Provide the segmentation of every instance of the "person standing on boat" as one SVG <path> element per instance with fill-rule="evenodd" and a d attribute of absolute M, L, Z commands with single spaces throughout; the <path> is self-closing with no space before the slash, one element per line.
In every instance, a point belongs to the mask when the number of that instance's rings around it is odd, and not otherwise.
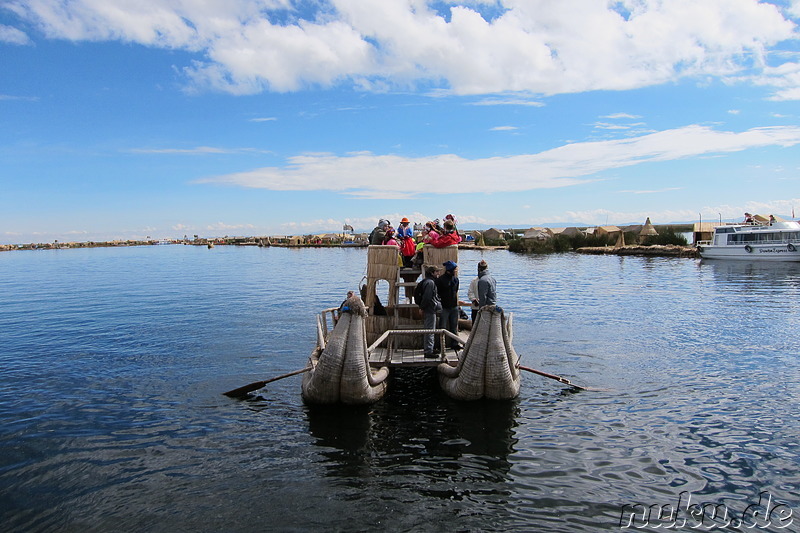
<path fill-rule="evenodd" d="M 385 237 L 385 228 L 390 224 L 388 220 L 380 219 L 377 226 L 373 229 L 370 235 L 369 240 L 369 245 L 381 245 Z"/>
<path fill-rule="evenodd" d="M 436 325 L 437 317 L 442 308 L 435 281 L 438 273 L 438 267 L 434 266 L 430 266 L 426 268 L 425 277 L 420 283 L 421 298 L 417 303 L 423 312 L 423 325 L 424 329 L 436 329 Z M 429 358 L 433 358 L 437 357 L 434 348 L 435 335 L 432 333 L 424 334 L 424 357 Z"/>
<path fill-rule="evenodd" d="M 457 276 L 457 263 L 448 260 L 443 265 L 446 271 L 435 280 L 437 289 L 441 302 L 441 326 L 452 333 L 458 335 L 458 324 L 459 314 L 458 299 L 459 279 Z M 453 339 L 448 338 L 447 345 L 453 349 L 458 349 L 459 343 Z"/>
<path fill-rule="evenodd" d="M 489 272 L 488 265 L 484 259 L 478 263 L 478 277 L 477 290 L 479 307 L 483 307 L 487 305 L 496 305 L 496 280 Z"/>
<path fill-rule="evenodd" d="M 467 296 L 470 302 L 471 314 L 471 320 L 474 325 L 474 323 L 479 309 L 478 288 L 478 282 L 480 278 L 477 275 L 470 283 Z"/>
<path fill-rule="evenodd" d="M 396 231 L 397 238 L 400 244 L 400 248 L 403 259 L 403 266 L 407 268 L 412 266 L 412 259 L 416 252 L 416 244 L 413 237 L 413 229 L 408 218 L 404 217 Z"/>

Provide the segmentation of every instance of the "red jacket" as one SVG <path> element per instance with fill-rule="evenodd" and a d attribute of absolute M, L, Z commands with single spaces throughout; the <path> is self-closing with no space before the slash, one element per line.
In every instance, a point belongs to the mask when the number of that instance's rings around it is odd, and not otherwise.
<path fill-rule="evenodd" d="M 435 248 L 441 248 L 457 244 L 462 240 L 459 234 L 455 232 L 448 233 L 438 236 L 440 237 L 431 243 Z"/>

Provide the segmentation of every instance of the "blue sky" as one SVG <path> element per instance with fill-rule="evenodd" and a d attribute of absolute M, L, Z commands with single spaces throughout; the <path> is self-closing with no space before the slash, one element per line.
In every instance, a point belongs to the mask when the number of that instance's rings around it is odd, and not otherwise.
<path fill-rule="evenodd" d="M 368 232 L 379 218 L 427 220 L 454 213 L 462 226 L 526 227 L 549 224 L 665 223 L 738 218 L 746 211 L 789 216 L 800 207 L 800 0 L 761 2 L 753 0 L 499 0 L 495 1 L 355 0 L 0 0 L 0 243 L 12 243 L 238 235 L 305 234 L 340 230 L 345 222 Z"/>

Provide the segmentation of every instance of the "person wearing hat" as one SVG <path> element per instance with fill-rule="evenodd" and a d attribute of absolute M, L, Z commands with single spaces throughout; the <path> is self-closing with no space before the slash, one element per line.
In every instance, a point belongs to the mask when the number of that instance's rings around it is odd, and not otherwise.
<path fill-rule="evenodd" d="M 424 329 L 436 329 L 436 325 L 437 317 L 442 308 L 435 281 L 438 273 L 438 267 L 431 265 L 426 268 L 424 278 L 419 284 L 418 290 L 422 293 L 417 305 L 423 310 L 423 325 Z M 437 354 L 434 351 L 434 333 L 424 334 L 424 357 L 429 358 L 436 358 Z"/>
<path fill-rule="evenodd" d="M 449 260 L 443 263 L 445 272 L 436 279 L 437 290 L 441 301 L 441 324 L 443 328 L 456 335 L 458 334 L 458 326 L 459 312 L 458 301 L 459 279 L 457 276 L 458 265 L 454 262 Z M 460 346 L 458 342 L 448 337 L 447 342 L 448 347 L 457 350 Z"/>
<path fill-rule="evenodd" d="M 404 267 L 408 268 L 412 266 L 412 259 L 416 252 L 416 244 L 413 238 L 413 228 L 409 225 L 410 223 L 409 218 L 403 217 L 396 231 L 396 237 L 399 242 Z"/>
<path fill-rule="evenodd" d="M 385 228 L 390 225 L 389 221 L 384 219 L 380 219 L 377 226 L 373 229 L 370 235 L 369 240 L 370 245 L 381 245 L 385 237 Z"/>
<path fill-rule="evenodd" d="M 483 307 L 487 305 L 496 305 L 496 282 L 494 277 L 489 272 L 488 265 L 484 259 L 478 263 L 478 278 L 477 289 L 478 303 L 479 307 Z"/>

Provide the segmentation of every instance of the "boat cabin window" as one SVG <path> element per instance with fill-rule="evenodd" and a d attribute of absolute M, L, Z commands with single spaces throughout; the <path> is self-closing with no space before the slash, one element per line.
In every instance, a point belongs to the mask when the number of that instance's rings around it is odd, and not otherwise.
<path fill-rule="evenodd" d="M 728 235 L 728 244 L 764 243 L 776 243 L 795 242 L 800 239 L 800 232 L 748 232 L 746 233 L 737 233 Z"/>

